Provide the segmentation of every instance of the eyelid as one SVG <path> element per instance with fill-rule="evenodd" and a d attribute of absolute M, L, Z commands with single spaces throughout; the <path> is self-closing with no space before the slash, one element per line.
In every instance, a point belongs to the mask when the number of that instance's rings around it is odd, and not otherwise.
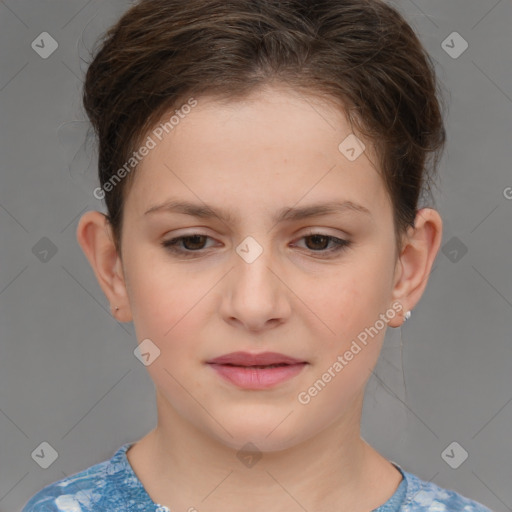
<path fill-rule="evenodd" d="M 204 237 L 210 240 L 215 240 L 215 238 L 205 233 L 199 232 L 190 232 L 192 233 L 179 234 L 168 239 L 162 241 L 161 244 L 165 247 L 170 249 L 175 246 L 184 239 L 189 238 L 196 236 L 200 237 Z M 180 252 L 184 254 L 188 253 L 189 254 L 197 253 L 198 254 L 204 253 L 211 248 L 206 249 L 200 249 L 195 251 L 187 250 L 176 250 L 176 252 Z"/>
<path fill-rule="evenodd" d="M 318 228 L 305 228 L 307 232 L 303 232 L 300 237 L 316 235 L 320 235 L 327 236 L 340 239 L 346 239 L 350 238 L 349 233 L 345 232 L 333 234 L 328 231 L 331 228 L 324 228 L 320 227 Z"/>
<path fill-rule="evenodd" d="M 295 239 L 295 241 L 316 235 L 328 238 L 329 242 L 335 245 L 329 249 L 315 251 L 307 248 L 301 249 L 309 255 L 326 259 L 336 257 L 341 252 L 351 246 L 353 242 L 348 238 L 342 238 L 332 235 L 325 231 L 321 231 L 321 228 L 309 228 L 307 232 Z M 212 236 L 195 230 L 194 232 L 184 233 L 161 242 L 161 244 L 168 252 L 183 256 L 190 259 L 210 253 L 211 248 L 204 248 L 196 250 L 191 250 L 179 248 L 180 242 L 184 239 L 194 237 L 204 237 L 211 240 L 216 240 Z"/>
<path fill-rule="evenodd" d="M 295 237 L 294 240 L 304 237 L 317 235 L 340 239 L 349 239 L 350 237 L 349 233 L 344 232 L 340 235 L 341 234 L 332 234 L 326 230 L 331 228 L 314 228 L 310 227 L 306 229 L 305 227 L 306 231 Z M 174 232 L 172 237 L 165 242 L 168 242 L 177 239 L 186 238 L 194 236 L 203 236 L 212 239 L 217 239 L 213 235 L 200 231 L 193 231 L 182 233 L 179 231 L 175 233 Z M 200 230 L 205 229 L 201 227 L 194 228 Z"/>
<path fill-rule="evenodd" d="M 330 243 L 334 243 L 334 247 L 330 249 L 316 251 L 308 249 L 303 249 L 312 255 L 318 254 L 321 258 L 323 254 L 325 259 L 329 257 L 329 255 L 334 256 L 338 253 L 352 245 L 352 240 L 344 235 L 341 235 L 344 237 L 336 236 L 324 231 L 311 231 L 311 230 L 299 236 L 296 240 L 301 240 L 308 237 L 317 235 L 328 238 Z"/>

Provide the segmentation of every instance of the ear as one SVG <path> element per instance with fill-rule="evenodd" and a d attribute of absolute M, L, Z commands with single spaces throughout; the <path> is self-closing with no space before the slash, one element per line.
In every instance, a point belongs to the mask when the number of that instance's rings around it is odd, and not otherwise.
<path fill-rule="evenodd" d="M 436 210 L 429 208 L 423 208 L 417 212 L 414 228 L 410 227 L 395 269 L 395 280 L 392 294 L 393 302 L 398 300 L 403 308 L 398 316 L 389 322 L 390 327 L 398 327 L 403 324 L 405 312 L 412 310 L 419 301 L 427 285 L 433 263 L 439 250 L 442 238 L 442 219 Z"/>
<path fill-rule="evenodd" d="M 76 233 L 77 239 L 95 274 L 99 284 L 110 303 L 113 316 L 120 322 L 130 322 L 132 317 L 121 259 L 117 252 L 113 239 L 111 226 L 106 216 L 99 211 L 89 211 L 84 214 L 79 221 Z M 119 310 L 114 310 L 117 305 Z"/>

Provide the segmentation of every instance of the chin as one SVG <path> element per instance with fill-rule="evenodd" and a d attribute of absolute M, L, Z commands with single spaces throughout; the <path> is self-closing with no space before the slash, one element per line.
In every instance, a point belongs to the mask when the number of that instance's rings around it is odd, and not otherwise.
<path fill-rule="evenodd" d="M 276 453 L 292 448 L 297 444 L 295 440 L 288 438 L 278 438 L 272 439 L 264 434 L 256 435 L 254 435 L 227 437 L 222 439 L 223 444 L 237 452 L 237 456 L 243 453 L 267 454 Z"/>
<path fill-rule="evenodd" d="M 248 416 L 240 416 L 237 418 L 238 422 L 229 423 L 224 420 L 223 425 L 231 435 L 221 428 L 216 428 L 214 436 L 219 442 L 228 447 L 237 451 L 276 452 L 286 450 L 293 447 L 308 437 L 305 432 L 301 434 L 294 422 L 288 420 L 282 421 L 286 414 L 278 418 L 269 419 L 269 421 L 255 420 L 251 422 Z"/>

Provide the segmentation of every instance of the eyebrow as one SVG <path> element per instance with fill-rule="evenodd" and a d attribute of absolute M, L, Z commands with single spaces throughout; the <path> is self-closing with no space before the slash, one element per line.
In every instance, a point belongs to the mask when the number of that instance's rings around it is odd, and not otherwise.
<path fill-rule="evenodd" d="M 314 204 L 303 207 L 286 207 L 276 212 L 272 220 L 275 224 L 286 221 L 294 221 L 317 216 L 348 212 L 353 212 L 362 213 L 371 217 L 371 212 L 365 206 L 349 201 L 340 202 L 333 201 L 329 202 Z M 234 223 L 236 217 L 232 212 L 222 209 L 215 209 L 206 204 L 197 204 L 185 201 L 169 200 L 159 204 L 155 205 L 148 209 L 144 215 L 152 214 L 157 212 L 178 213 L 184 214 L 200 218 L 215 218 L 228 223 Z"/>

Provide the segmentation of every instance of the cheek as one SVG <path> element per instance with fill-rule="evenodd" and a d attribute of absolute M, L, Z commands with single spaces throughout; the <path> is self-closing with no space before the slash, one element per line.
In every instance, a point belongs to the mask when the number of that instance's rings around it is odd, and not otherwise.
<path fill-rule="evenodd" d="M 360 330 L 374 323 L 380 313 L 387 309 L 387 284 L 384 266 L 376 263 L 376 258 L 366 264 L 361 257 L 357 264 L 348 264 L 323 279 L 306 280 L 297 294 L 306 298 L 304 301 L 323 323 L 325 332 L 324 338 L 327 344 L 338 347 L 348 342 L 350 338 L 357 335 Z"/>
<path fill-rule="evenodd" d="M 131 282 L 136 293 L 133 299 L 133 321 L 138 342 L 148 338 L 161 350 L 159 356 L 146 368 L 157 386 L 165 390 L 178 401 L 182 401 L 183 391 L 178 382 L 201 394 L 201 381 L 191 369 L 193 367 L 198 369 L 209 353 L 207 349 L 216 343 L 216 336 L 208 337 L 215 309 L 213 298 L 215 294 L 215 285 L 219 280 L 219 276 L 214 272 L 200 272 L 192 270 L 192 265 L 187 270 L 187 265 L 172 265 L 154 258 L 151 265 L 137 265 L 133 267 Z"/>
<path fill-rule="evenodd" d="M 321 304 L 319 315 L 335 334 L 324 328 L 321 332 L 325 332 L 324 336 L 318 336 L 318 349 L 315 354 L 315 359 L 312 374 L 306 385 L 312 387 L 300 389 L 309 397 L 311 405 L 299 401 L 301 407 L 306 407 L 305 411 L 313 411 L 320 424 L 332 422 L 342 411 L 347 411 L 355 397 L 364 392 L 364 388 L 377 362 L 384 337 L 385 329 L 377 330 L 372 329 L 380 314 L 386 310 L 384 303 L 384 294 L 380 293 L 373 274 L 368 273 L 360 280 L 355 274 L 348 278 L 340 278 L 337 283 L 332 283 L 315 297 L 310 295 L 311 304 Z"/>
<path fill-rule="evenodd" d="M 329 280 L 329 284 L 319 288 L 311 298 L 311 304 L 321 304 L 319 314 L 336 334 L 324 329 L 326 333 L 319 341 L 319 349 L 316 355 L 316 363 L 310 385 L 315 387 L 311 391 L 318 394 L 311 398 L 312 408 L 323 416 L 323 421 L 328 421 L 340 411 L 345 410 L 358 392 L 362 392 L 378 360 L 386 328 L 374 329 L 379 316 L 389 308 L 387 301 L 387 287 L 385 269 L 374 262 L 373 266 L 362 262 L 360 266 L 351 268 L 351 272 L 340 272 L 337 279 Z"/>
<path fill-rule="evenodd" d="M 160 254 L 158 248 L 156 254 L 151 251 L 142 251 L 133 253 L 129 270 L 131 294 L 130 299 L 135 327 L 143 337 L 151 337 L 150 334 L 165 343 L 181 325 L 197 313 L 196 309 L 209 287 L 204 278 L 199 278 L 197 272 L 193 272 L 191 267 L 173 264 L 166 260 L 165 255 Z"/>

